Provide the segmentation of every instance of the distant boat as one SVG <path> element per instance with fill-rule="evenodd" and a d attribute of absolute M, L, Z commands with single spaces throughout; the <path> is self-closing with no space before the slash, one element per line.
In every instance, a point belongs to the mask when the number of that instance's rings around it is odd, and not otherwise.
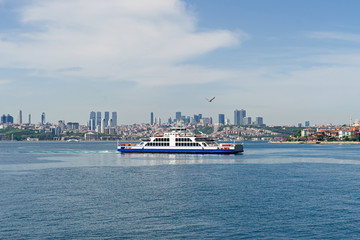
<path fill-rule="evenodd" d="M 67 142 L 79 142 L 79 140 L 77 139 L 68 139 Z"/>
<path fill-rule="evenodd" d="M 204 154 L 235 154 L 243 152 L 243 144 L 218 143 L 214 140 L 206 136 L 199 135 L 195 135 L 191 133 L 186 131 L 186 128 L 180 127 L 175 127 L 168 132 L 156 135 L 152 137 L 146 139 L 142 139 L 141 143 L 135 144 L 117 144 L 117 151 L 124 153 L 181 153 Z"/>

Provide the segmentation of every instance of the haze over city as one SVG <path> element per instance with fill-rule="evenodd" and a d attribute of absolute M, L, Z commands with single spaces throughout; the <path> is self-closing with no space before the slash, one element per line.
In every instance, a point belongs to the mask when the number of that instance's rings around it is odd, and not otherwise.
<path fill-rule="evenodd" d="M 88 121 L 90 111 L 117 111 L 119 124 L 149 122 L 150 111 L 165 121 L 177 111 L 190 115 L 201 113 L 205 116 L 216 118 L 220 112 L 232 120 L 234 109 L 246 109 L 249 115 L 263 117 L 269 125 L 295 125 L 299 122 L 309 121 L 314 124 L 339 124 L 348 123 L 351 114 L 353 119 L 360 118 L 357 100 L 360 71 L 360 17 L 358 13 L 360 1 L 268 1 L 232 0 L 220 1 L 178 0 L 126 1 L 110 0 L 106 1 L 86 0 L 0 0 L 0 90 L 1 114 L 10 114 L 16 116 L 20 109 L 26 114 L 32 113 L 33 122 L 39 122 L 41 113 L 46 112 L 48 122 L 56 122 L 61 119 L 83 123 Z M 211 103 L 205 99 L 217 96 Z"/>

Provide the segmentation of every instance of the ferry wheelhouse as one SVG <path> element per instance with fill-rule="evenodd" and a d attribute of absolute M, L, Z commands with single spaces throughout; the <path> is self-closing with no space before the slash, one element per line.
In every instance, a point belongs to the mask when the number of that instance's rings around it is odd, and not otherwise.
<path fill-rule="evenodd" d="M 175 127 L 177 128 L 172 128 L 169 132 L 158 134 L 150 138 L 142 139 L 140 143 L 136 144 L 118 144 L 117 149 L 119 152 L 126 153 L 183 153 L 206 154 L 234 154 L 238 153 L 243 152 L 243 144 L 218 143 L 213 139 L 209 137 L 200 135 L 195 135 L 190 132 L 186 131 L 186 128 L 180 127 Z"/>

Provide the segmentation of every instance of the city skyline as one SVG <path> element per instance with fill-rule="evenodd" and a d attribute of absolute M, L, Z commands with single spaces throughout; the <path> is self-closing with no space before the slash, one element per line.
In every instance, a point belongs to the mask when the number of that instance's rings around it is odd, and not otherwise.
<path fill-rule="evenodd" d="M 355 100 L 360 83 L 357 78 L 360 70 L 360 34 L 358 9 L 360 2 L 353 0 L 344 3 L 334 0 L 293 2 L 281 0 L 268 1 L 228 0 L 226 4 L 213 0 L 206 1 L 192 0 L 121 1 L 39 0 L 20 1 L 0 0 L 0 100 L 3 113 L 17 117 L 21 108 L 23 117 L 32 114 L 32 122 L 37 123 L 42 112 L 46 112 L 46 121 L 53 122 L 63 119 L 84 123 L 88 121 L 88 113 L 94 109 L 111 109 L 118 112 L 118 122 L 122 124 L 148 122 L 150 109 L 165 121 L 175 109 L 188 113 L 199 113 L 217 119 L 219 113 L 229 117 L 235 109 L 246 108 L 252 116 L 261 115 L 269 125 L 295 125 L 299 122 L 309 121 L 313 124 L 347 124 L 351 114 L 354 119 L 360 119 L 359 109 Z M 217 96 L 211 103 L 205 99 L 211 96 Z"/>
<path fill-rule="evenodd" d="M 32 117 L 30 112 L 28 115 L 28 122 L 22 122 L 22 110 L 19 109 L 17 119 L 12 114 L 6 113 L 0 113 L 2 119 L 0 123 L 8 121 L 3 120 L 10 116 L 11 122 L 19 124 L 19 121 L 26 124 L 43 125 L 48 123 L 53 124 L 57 122 L 67 122 L 71 123 L 74 122 L 84 126 L 88 126 L 90 130 L 101 131 L 96 127 L 115 128 L 119 125 L 146 124 L 154 125 L 157 124 L 168 124 L 175 123 L 180 120 L 185 121 L 185 123 L 189 122 L 194 119 L 195 123 L 200 123 L 200 119 L 210 120 L 211 124 L 217 123 L 235 125 L 252 125 L 265 126 L 264 118 L 259 116 L 253 117 L 247 116 L 245 108 L 240 110 L 235 109 L 232 116 L 227 115 L 222 113 L 212 114 L 210 116 L 206 116 L 201 113 L 186 114 L 184 115 L 178 111 L 174 113 L 167 118 L 163 118 L 154 114 L 154 112 L 150 112 L 150 117 L 148 121 L 128 123 L 118 123 L 117 118 L 117 112 L 111 112 L 111 118 L 109 118 L 110 112 L 105 110 L 103 119 L 101 111 L 91 111 L 88 120 L 84 122 L 74 120 L 66 121 L 65 119 L 52 122 L 46 120 L 46 113 L 42 112 L 39 122 L 32 122 Z M 273 126 L 289 126 L 310 127 L 310 120 L 301 120 L 293 124 L 279 125 L 281 124 L 267 124 Z M 345 124 L 353 124 L 360 121 L 360 119 L 353 119 L 351 115 L 349 123 L 341 123 L 340 125 Z M 314 123 L 313 126 L 334 125 L 338 125 L 340 124 L 334 124 L 329 122 L 320 124 Z M 231 121 L 231 116 L 235 120 Z"/>

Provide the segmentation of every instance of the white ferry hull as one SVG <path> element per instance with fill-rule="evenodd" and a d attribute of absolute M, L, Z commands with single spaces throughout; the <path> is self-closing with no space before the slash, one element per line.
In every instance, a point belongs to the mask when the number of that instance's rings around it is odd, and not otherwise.
<path fill-rule="evenodd" d="M 122 146 L 118 146 L 118 151 L 122 153 L 170 153 L 191 154 L 236 154 L 242 152 L 243 152 L 243 145 L 236 145 L 232 147 L 218 148 L 205 147 L 203 148 L 169 148 L 143 147 L 145 148 L 134 146 L 128 146 L 126 147 Z"/>

